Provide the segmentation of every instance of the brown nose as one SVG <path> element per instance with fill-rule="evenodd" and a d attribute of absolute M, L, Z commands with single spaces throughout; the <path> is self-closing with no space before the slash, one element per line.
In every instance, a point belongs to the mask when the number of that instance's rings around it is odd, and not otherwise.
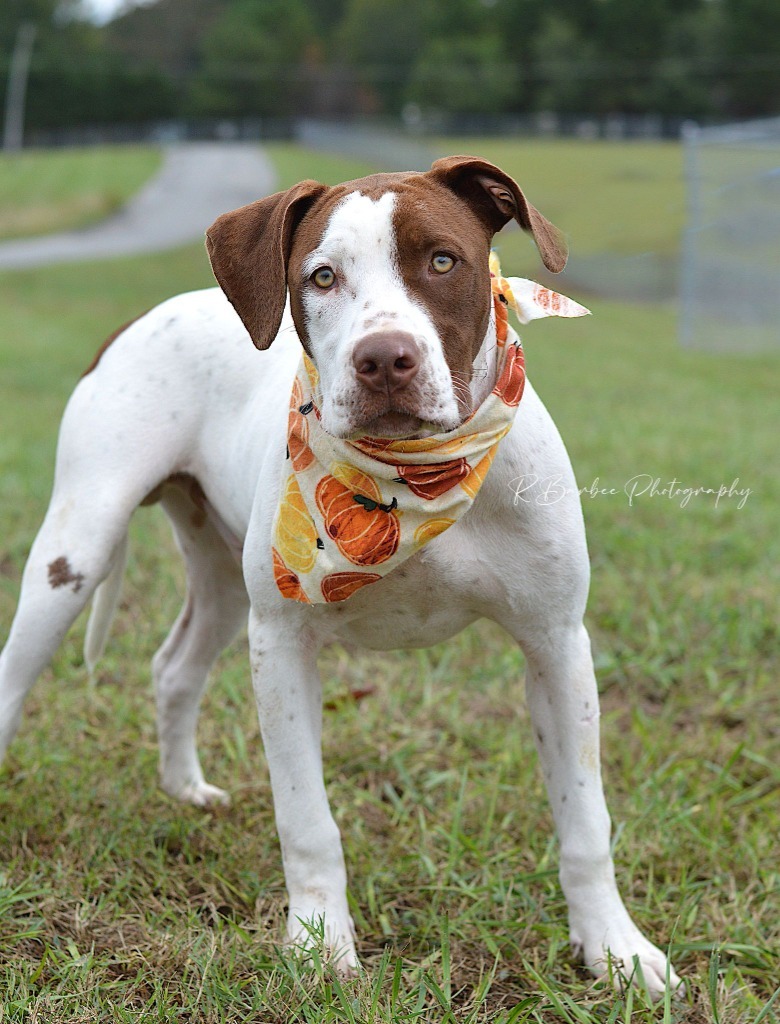
<path fill-rule="evenodd" d="M 420 361 L 420 352 L 417 344 L 412 335 L 398 331 L 386 331 L 365 336 L 356 346 L 352 358 L 358 380 L 372 391 L 391 393 L 405 389 L 418 373 Z"/>

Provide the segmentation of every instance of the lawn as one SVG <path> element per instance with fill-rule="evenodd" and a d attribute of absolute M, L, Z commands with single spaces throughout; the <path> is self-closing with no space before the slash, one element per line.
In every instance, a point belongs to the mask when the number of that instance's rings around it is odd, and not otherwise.
<path fill-rule="evenodd" d="M 116 211 L 159 168 L 162 158 L 160 151 L 153 147 L 125 146 L 102 147 L 48 151 L 26 151 L 16 154 L 0 154 L 0 239 L 16 238 L 84 227 Z"/>
<path fill-rule="evenodd" d="M 211 813 L 174 804 L 157 789 L 154 714 L 148 664 L 182 602 L 183 583 L 165 522 L 154 508 L 137 513 L 125 591 L 97 687 L 89 690 L 81 658 L 83 619 L 30 696 L 26 717 L 3 770 L 0 792 L 0 1021 L 382 1022 L 441 1024 L 678 1021 L 685 1024 L 753 1024 L 778 1020 L 777 953 L 780 943 L 777 674 L 780 541 L 777 530 L 780 361 L 679 351 L 672 306 L 629 305 L 588 298 L 595 315 L 580 321 L 544 321 L 523 329 L 529 372 L 566 439 L 582 488 L 594 572 L 589 617 L 602 693 L 604 765 L 620 886 L 639 923 L 655 941 L 670 948 L 690 991 L 680 1003 L 649 1009 L 640 994 L 619 997 L 584 973 L 570 957 L 555 843 L 523 699 L 523 657 L 497 628 L 480 623 L 446 646 L 382 657 L 331 651 L 324 660 L 326 778 L 344 841 L 365 976 L 343 984 L 326 968 L 304 969 L 280 949 L 285 898 L 268 781 L 242 642 L 223 657 L 204 704 L 200 748 L 210 780 L 233 792 L 232 809 Z M 170 293 L 211 283 L 200 246 L 162 255 L 0 275 L 0 643 L 12 616 L 24 559 L 48 498 L 57 423 L 68 393 L 105 334 Z M 482 152 L 515 170 L 534 201 L 576 241 L 595 248 L 605 227 L 579 212 L 564 171 L 579 168 L 576 147 L 563 148 L 547 179 L 532 146 L 484 143 Z M 309 175 L 333 181 L 363 173 L 355 164 L 273 146 L 282 185 Z M 505 272 L 531 274 L 535 265 L 532 247 L 516 232 L 501 242 Z M 592 148 L 606 175 L 591 175 L 588 198 L 599 211 L 609 207 L 611 147 Z M 355 704 L 348 692 L 371 685 L 374 694 Z M 658 238 L 674 237 L 668 223 L 653 226 Z M 732 495 L 684 492 L 724 486 Z M 556 210 L 554 183 L 560 179 L 565 198 Z M 660 162 L 679 158 L 665 146 Z"/>
<path fill-rule="evenodd" d="M 577 253 L 607 252 L 625 255 L 648 251 L 669 257 L 676 252 L 685 213 L 681 147 L 674 142 L 594 142 L 563 140 L 505 140 L 458 139 L 441 141 L 447 152 L 477 153 L 511 173 L 526 191 L 532 202 L 567 233 Z"/>

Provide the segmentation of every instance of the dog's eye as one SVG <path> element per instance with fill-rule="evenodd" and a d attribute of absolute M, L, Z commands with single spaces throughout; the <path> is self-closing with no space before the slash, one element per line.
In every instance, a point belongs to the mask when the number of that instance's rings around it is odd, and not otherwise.
<path fill-rule="evenodd" d="M 325 290 L 329 289 L 335 284 L 336 276 L 333 270 L 328 267 L 322 267 L 313 274 L 311 279 L 318 288 Z"/>
<path fill-rule="evenodd" d="M 431 266 L 433 270 L 440 274 L 445 274 L 452 270 L 455 264 L 455 260 L 450 256 L 445 253 L 436 253 L 431 260 Z"/>

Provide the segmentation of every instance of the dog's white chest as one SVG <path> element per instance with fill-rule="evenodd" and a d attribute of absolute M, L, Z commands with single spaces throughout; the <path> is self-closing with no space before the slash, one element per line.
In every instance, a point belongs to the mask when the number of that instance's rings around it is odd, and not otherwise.
<path fill-rule="evenodd" d="M 325 632 L 334 640 L 378 650 L 401 648 L 427 647 L 451 638 L 480 616 L 476 602 L 463 599 L 450 563 L 433 548 L 416 555 L 382 580 L 358 592 L 346 601 L 314 610 Z M 465 583 L 470 571 L 465 568 L 461 575 Z"/>

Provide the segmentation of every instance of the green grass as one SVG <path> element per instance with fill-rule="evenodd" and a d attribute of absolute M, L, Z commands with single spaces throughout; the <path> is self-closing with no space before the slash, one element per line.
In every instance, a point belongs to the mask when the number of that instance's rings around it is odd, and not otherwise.
<path fill-rule="evenodd" d="M 225 654 L 205 701 L 200 744 L 207 775 L 234 793 L 232 810 L 207 813 L 175 804 L 156 790 L 156 745 L 148 663 L 182 602 L 183 583 L 165 523 L 153 508 L 138 512 L 124 596 L 97 688 L 90 692 L 81 661 L 82 619 L 30 697 L 24 722 L 0 779 L 0 1021 L 423 1022 L 434 1024 L 673 1021 L 688 1024 L 751 1024 L 777 1020 L 778 858 L 777 672 L 780 541 L 776 530 L 779 361 L 689 354 L 676 348 L 674 309 L 594 301 L 591 319 L 531 324 L 524 332 L 530 374 L 567 440 L 581 485 L 618 491 L 584 499 L 593 569 L 589 619 L 603 697 L 604 763 L 621 889 L 639 924 L 660 944 L 668 943 L 691 991 L 682 1003 L 650 1009 L 639 993 L 621 997 L 583 973 L 568 953 L 565 908 L 556 877 L 557 851 L 522 694 L 523 657 L 498 629 L 484 623 L 432 650 L 379 656 L 330 652 L 323 664 L 326 694 L 324 750 L 329 791 L 344 839 L 365 976 L 342 984 L 324 967 L 306 970 L 282 952 L 284 890 L 270 797 L 243 643 Z M 24 557 L 48 499 L 57 422 L 68 393 L 100 341 L 114 326 L 173 292 L 210 283 L 205 255 L 196 247 L 165 255 L 0 276 L 0 637 L 13 613 Z M 740 510 L 737 499 L 638 497 L 631 507 L 622 487 L 640 473 L 698 488 L 739 482 L 753 491 Z M 275 148 L 281 179 L 353 177 L 360 167 Z M 371 684 L 376 692 L 356 705 L 347 692 Z M 523 272 L 504 251 L 505 272 Z"/>
<path fill-rule="evenodd" d="M 151 147 L 119 146 L 49 151 L 25 151 L 18 154 L 0 154 L 0 239 L 16 238 L 84 227 L 114 212 L 159 168 L 162 157 L 160 151 Z"/>
<path fill-rule="evenodd" d="M 622 142 L 606 143 L 565 140 L 521 140 L 450 139 L 438 141 L 437 148 L 443 153 L 468 153 L 481 156 L 495 163 L 514 176 L 532 203 L 564 231 L 577 255 L 604 253 L 623 255 L 650 252 L 667 257 L 676 253 L 685 215 L 685 206 L 681 148 L 676 143 Z"/>
<path fill-rule="evenodd" d="M 266 149 L 273 161 L 277 176 L 279 189 L 286 188 L 302 180 L 309 178 L 328 184 L 334 184 L 373 173 L 377 169 L 367 162 L 348 161 L 338 155 L 302 149 L 294 144 L 282 143 L 268 143 Z"/>

